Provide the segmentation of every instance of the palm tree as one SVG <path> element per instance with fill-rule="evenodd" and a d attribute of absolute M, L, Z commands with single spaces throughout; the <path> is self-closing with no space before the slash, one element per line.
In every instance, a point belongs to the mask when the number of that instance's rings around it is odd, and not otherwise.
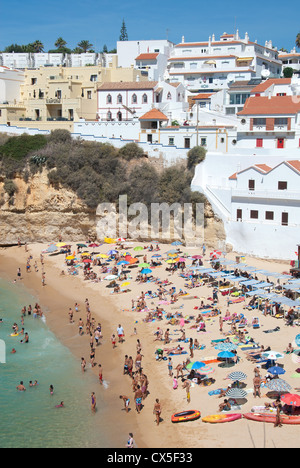
<path fill-rule="evenodd" d="M 63 48 L 67 43 L 62 37 L 60 37 L 56 40 L 55 44 L 54 44 L 57 49 Z"/>
<path fill-rule="evenodd" d="M 35 41 L 31 44 L 35 52 L 38 53 L 42 52 L 44 50 L 44 46 L 42 42 L 38 40 Z"/>
<path fill-rule="evenodd" d="M 93 44 L 92 44 L 87 40 L 83 40 L 81 41 L 76 45 L 81 49 L 81 50 L 84 54 L 85 53 L 90 50 L 93 46 Z"/>
<path fill-rule="evenodd" d="M 297 48 L 300 48 L 300 33 L 298 33 L 296 37 L 296 44 Z"/>

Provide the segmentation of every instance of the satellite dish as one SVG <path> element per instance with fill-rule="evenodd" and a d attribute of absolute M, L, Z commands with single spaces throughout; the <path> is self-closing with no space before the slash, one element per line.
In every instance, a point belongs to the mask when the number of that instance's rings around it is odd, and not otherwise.
<path fill-rule="evenodd" d="M 234 80 L 234 75 L 230 73 L 229 73 L 227 77 L 228 82 L 233 82 Z"/>
<path fill-rule="evenodd" d="M 269 78 L 270 74 L 270 71 L 267 69 L 263 69 L 261 72 L 261 74 L 262 78 L 266 78 L 265 79 Z"/>

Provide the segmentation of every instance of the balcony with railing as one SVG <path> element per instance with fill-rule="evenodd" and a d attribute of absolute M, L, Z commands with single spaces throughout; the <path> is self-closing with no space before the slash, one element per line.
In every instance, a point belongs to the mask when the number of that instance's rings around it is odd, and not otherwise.
<path fill-rule="evenodd" d="M 238 189 L 232 189 L 232 197 L 235 198 L 263 199 L 271 199 L 292 200 L 300 200 L 300 191 L 280 190 L 260 190 Z"/>

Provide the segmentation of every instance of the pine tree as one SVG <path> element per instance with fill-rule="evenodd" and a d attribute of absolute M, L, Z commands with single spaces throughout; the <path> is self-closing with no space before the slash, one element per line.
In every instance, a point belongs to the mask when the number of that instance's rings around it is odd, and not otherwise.
<path fill-rule="evenodd" d="M 128 37 L 127 30 L 124 19 L 123 20 L 122 25 L 120 33 L 120 37 L 119 40 L 122 41 L 128 41 Z"/>

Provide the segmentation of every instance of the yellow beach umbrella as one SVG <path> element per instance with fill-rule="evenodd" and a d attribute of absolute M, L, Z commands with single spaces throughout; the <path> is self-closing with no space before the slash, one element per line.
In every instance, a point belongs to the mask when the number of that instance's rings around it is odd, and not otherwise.
<path fill-rule="evenodd" d="M 81 256 L 88 256 L 92 255 L 88 252 L 85 252 L 81 253 Z"/>
<path fill-rule="evenodd" d="M 175 253 L 169 253 L 168 256 L 171 257 L 176 257 L 179 255 Z"/>
<path fill-rule="evenodd" d="M 166 263 L 171 264 L 176 263 L 176 260 L 174 259 L 169 259 L 171 260 L 167 260 Z"/>
<path fill-rule="evenodd" d="M 65 258 L 67 259 L 65 260 L 72 260 L 76 258 L 73 256 L 69 256 Z"/>
<path fill-rule="evenodd" d="M 99 254 L 95 256 L 101 258 L 105 259 L 109 258 L 109 256 L 105 254 Z"/>
<path fill-rule="evenodd" d="M 57 242 L 56 247 L 62 247 L 68 245 L 64 242 L 65 243 L 61 242 L 59 243 L 58 244 Z"/>
<path fill-rule="evenodd" d="M 104 242 L 107 243 L 111 244 L 116 242 L 116 239 L 110 238 L 106 238 L 105 237 Z"/>
<path fill-rule="evenodd" d="M 131 282 L 123 282 L 125 283 L 121 284 L 121 287 L 125 287 L 131 284 L 129 283 Z"/>

